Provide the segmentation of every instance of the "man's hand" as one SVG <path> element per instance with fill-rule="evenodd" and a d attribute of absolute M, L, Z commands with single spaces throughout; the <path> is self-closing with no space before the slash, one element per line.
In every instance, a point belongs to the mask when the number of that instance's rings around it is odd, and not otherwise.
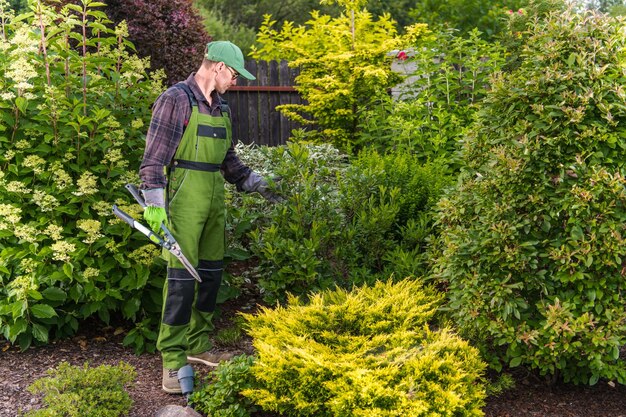
<path fill-rule="evenodd" d="M 250 174 L 241 185 L 241 189 L 247 192 L 257 192 L 263 196 L 266 200 L 272 203 L 277 203 L 285 200 L 280 196 L 271 191 L 267 181 L 255 172 L 251 172 Z"/>
<path fill-rule="evenodd" d="M 161 224 L 164 223 L 167 225 L 167 216 L 165 208 L 156 206 L 146 206 L 144 210 L 143 216 L 146 221 L 150 227 L 153 231 L 158 233 L 161 229 Z"/>

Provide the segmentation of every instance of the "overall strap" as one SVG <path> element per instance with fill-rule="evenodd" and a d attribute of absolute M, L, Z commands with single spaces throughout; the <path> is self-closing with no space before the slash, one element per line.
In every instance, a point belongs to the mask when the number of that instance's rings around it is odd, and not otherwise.
<path fill-rule="evenodd" d="M 230 109 L 226 101 L 220 97 L 220 110 L 222 114 L 227 116 L 230 117 Z"/>
<path fill-rule="evenodd" d="M 184 90 L 188 97 L 189 101 L 191 107 L 198 105 L 195 97 L 189 86 L 183 82 L 176 83 L 174 87 Z M 220 111 L 223 115 L 230 117 L 230 109 L 228 105 L 226 100 L 219 96 L 220 104 L 219 103 Z"/>
<path fill-rule="evenodd" d="M 197 108 L 197 101 L 193 93 L 188 85 L 183 82 L 176 83 L 173 87 L 182 89 L 187 95 L 191 107 L 196 106 Z"/>

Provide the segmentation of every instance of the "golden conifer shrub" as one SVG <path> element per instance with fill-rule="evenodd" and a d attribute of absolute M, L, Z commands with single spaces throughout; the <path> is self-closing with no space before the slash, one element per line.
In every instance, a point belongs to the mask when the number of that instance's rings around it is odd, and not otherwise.
<path fill-rule="evenodd" d="M 308 302 L 292 297 L 286 307 L 264 308 L 259 315 L 245 315 L 258 357 L 251 369 L 258 383 L 257 387 L 245 390 L 242 394 L 264 408 L 289 416 L 435 416 L 440 415 L 481 416 L 485 390 L 482 373 L 486 366 L 480 359 L 477 351 L 448 328 L 438 328 L 433 325 L 441 297 L 415 280 L 406 279 L 399 282 L 383 282 L 349 291 L 341 289 L 322 292 L 312 296 Z"/>

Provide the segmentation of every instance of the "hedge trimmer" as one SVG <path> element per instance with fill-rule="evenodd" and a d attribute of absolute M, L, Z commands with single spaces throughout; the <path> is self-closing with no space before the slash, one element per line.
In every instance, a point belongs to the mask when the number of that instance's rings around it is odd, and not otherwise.
<path fill-rule="evenodd" d="M 180 261 L 187 270 L 197 281 L 202 282 L 201 278 L 196 270 L 182 252 L 178 243 L 172 235 L 168 228 L 162 223 L 160 227 L 163 234 L 163 238 L 153 231 L 136 220 L 131 216 L 120 209 L 117 205 L 113 205 L 112 212 L 119 218 L 149 238 L 154 243 L 166 249 Z M 145 208 L 146 204 L 138 189 L 132 184 L 127 184 L 126 187 L 140 205 Z"/>

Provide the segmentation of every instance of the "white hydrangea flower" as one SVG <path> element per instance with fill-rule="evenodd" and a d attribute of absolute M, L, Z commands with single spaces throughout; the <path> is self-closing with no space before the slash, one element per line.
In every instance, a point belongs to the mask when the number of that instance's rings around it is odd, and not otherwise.
<path fill-rule="evenodd" d="M 83 241 L 84 243 L 91 244 L 104 235 L 100 233 L 101 225 L 100 221 L 91 219 L 82 219 L 77 221 L 77 227 L 87 233 L 87 237 Z"/>
<path fill-rule="evenodd" d="M 17 238 L 25 241 L 31 243 L 35 243 L 37 239 L 37 234 L 38 234 L 37 230 L 33 227 L 28 225 L 17 225 L 14 229 L 14 234 Z"/>
<path fill-rule="evenodd" d="M 100 270 L 96 268 L 88 267 L 83 272 L 83 276 L 86 280 L 87 279 L 100 276 Z"/>
<path fill-rule="evenodd" d="M 53 180 L 56 186 L 59 190 L 63 190 L 71 186 L 72 186 L 73 182 L 71 176 L 64 170 L 60 168 L 52 170 L 53 174 Z"/>
<path fill-rule="evenodd" d="M 6 184 L 6 190 L 9 192 L 25 194 L 30 193 L 31 191 L 25 184 L 19 181 L 10 181 L 10 182 Z"/>
<path fill-rule="evenodd" d="M 22 150 L 30 148 L 30 143 L 26 140 L 23 139 L 18 141 L 15 144 L 15 148 Z"/>
<path fill-rule="evenodd" d="M 38 206 L 39 206 L 42 212 L 49 212 L 53 210 L 58 207 L 60 203 L 54 196 L 50 195 L 45 192 L 41 190 L 34 190 L 32 201 Z"/>
<path fill-rule="evenodd" d="M 97 184 L 97 180 L 96 176 L 92 173 L 86 170 L 77 181 L 78 191 L 73 192 L 74 195 L 79 196 L 86 195 L 90 195 L 94 194 L 98 192 Z"/>
<path fill-rule="evenodd" d="M 91 207 L 99 216 L 110 216 L 112 213 L 112 205 L 109 203 L 105 201 L 99 201 L 92 204 Z"/>
<path fill-rule="evenodd" d="M 8 91 L 10 92 L 5 92 L 1 94 L 0 93 L 0 98 L 1 98 L 6 101 L 11 101 L 16 98 L 16 95 L 12 92 Z"/>
<path fill-rule="evenodd" d="M 149 244 L 141 247 L 132 252 L 128 255 L 129 259 L 133 260 L 139 264 L 146 265 L 151 265 L 155 259 L 161 255 L 161 250 L 154 245 Z"/>
<path fill-rule="evenodd" d="M 122 152 L 120 148 L 112 148 L 108 149 L 105 155 L 103 160 L 101 162 L 102 164 L 113 163 L 117 162 L 123 159 L 123 157 Z"/>
<path fill-rule="evenodd" d="M 40 174 L 45 170 L 46 162 L 44 159 L 37 155 L 30 155 L 23 159 L 22 165 L 26 167 L 31 168 L 36 174 Z"/>
<path fill-rule="evenodd" d="M 24 300 L 28 298 L 28 293 L 31 291 L 35 291 L 39 288 L 36 283 L 32 274 L 25 274 L 15 278 L 7 285 L 8 289 L 8 293 L 10 296 L 20 300 Z"/>
<path fill-rule="evenodd" d="M 25 258 L 20 261 L 20 266 L 22 270 L 23 271 L 28 274 L 30 274 L 37 270 L 37 266 L 41 263 L 31 258 Z"/>
<path fill-rule="evenodd" d="M 71 258 L 70 259 L 70 254 L 74 252 L 76 248 L 74 244 L 68 242 L 63 240 L 58 240 L 50 246 L 53 251 L 53 255 L 51 259 L 63 262 L 69 262 Z"/>
<path fill-rule="evenodd" d="M 51 224 L 47 226 L 48 227 L 44 230 L 44 234 L 48 235 L 53 240 L 57 241 L 62 239 L 62 236 L 63 228 L 59 226 L 54 224 Z"/>

